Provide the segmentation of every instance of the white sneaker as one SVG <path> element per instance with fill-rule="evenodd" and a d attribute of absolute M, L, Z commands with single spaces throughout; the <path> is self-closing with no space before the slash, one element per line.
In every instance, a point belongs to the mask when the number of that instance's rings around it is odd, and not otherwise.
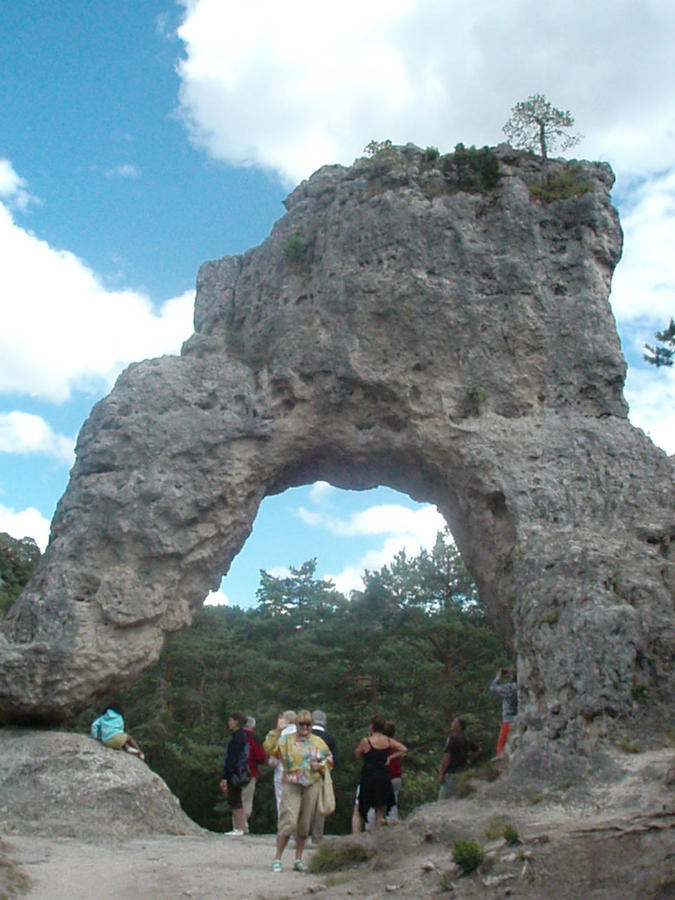
<path fill-rule="evenodd" d="M 225 833 L 225 836 L 243 836 L 245 831 L 237 829 L 233 829 L 230 831 Z"/>

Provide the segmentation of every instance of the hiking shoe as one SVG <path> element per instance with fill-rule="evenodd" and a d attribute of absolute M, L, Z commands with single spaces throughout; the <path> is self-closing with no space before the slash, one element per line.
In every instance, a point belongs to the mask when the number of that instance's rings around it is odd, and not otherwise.
<path fill-rule="evenodd" d="M 243 836 L 244 834 L 243 830 L 236 829 L 232 829 L 231 831 L 225 833 L 225 836 Z"/>
<path fill-rule="evenodd" d="M 282 871 L 282 868 L 281 861 L 276 859 L 272 862 L 271 868 L 272 872 L 273 872 L 277 873 Z"/>
<path fill-rule="evenodd" d="M 293 870 L 297 872 L 306 872 L 307 868 L 301 859 L 296 859 L 293 866 Z"/>

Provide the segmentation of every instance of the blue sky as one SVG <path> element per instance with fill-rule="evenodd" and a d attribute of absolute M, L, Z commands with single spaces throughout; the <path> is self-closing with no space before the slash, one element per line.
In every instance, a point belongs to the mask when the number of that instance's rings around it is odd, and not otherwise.
<path fill-rule="evenodd" d="M 131 361 L 177 351 L 190 333 L 196 269 L 204 260 L 241 252 L 265 239 L 293 185 L 324 163 L 351 163 L 373 137 L 451 150 L 458 141 L 479 146 L 503 140 L 501 128 L 515 102 L 541 91 L 557 106 L 572 110 L 583 138 L 574 155 L 610 161 L 618 177 L 613 196 L 622 216 L 626 244 L 610 297 L 629 367 L 627 390 L 632 420 L 669 453 L 675 453 L 675 372 L 644 365 L 641 346 L 675 314 L 675 85 L 672 62 L 675 43 L 675 10 L 671 2 L 560 2 L 476 0 L 470 7 L 455 0 L 345 0 L 341 3 L 208 0 L 67 0 L 0 4 L 0 136 L 0 429 L 0 531 L 33 536 L 44 546 L 53 509 L 66 486 L 75 435 L 94 402 L 109 390 L 120 371 Z M 300 488 L 263 502 L 253 533 L 222 586 L 230 600 L 244 605 L 253 600 L 260 567 L 274 572 L 318 556 L 320 575 L 332 575 L 344 591 L 356 585 L 363 565 L 376 569 L 403 545 L 412 551 L 430 542 L 440 521 L 435 512 L 387 489 L 356 494 L 321 486 Z"/>

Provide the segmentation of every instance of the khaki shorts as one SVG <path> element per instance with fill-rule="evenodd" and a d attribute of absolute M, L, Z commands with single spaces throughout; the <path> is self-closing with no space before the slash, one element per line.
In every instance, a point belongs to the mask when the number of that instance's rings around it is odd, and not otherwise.
<path fill-rule="evenodd" d="M 257 779 L 252 776 L 249 782 L 242 790 L 242 802 L 245 819 L 249 819 L 252 813 L 252 809 L 253 801 Z"/>
<path fill-rule="evenodd" d="M 307 837 L 316 811 L 316 807 L 321 784 L 320 779 L 313 784 L 309 786 L 284 783 L 279 814 L 278 835 L 283 836 L 289 836 L 295 832 L 302 838 Z"/>
<path fill-rule="evenodd" d="M 117 750 L 121 750 L 125 745 L 129 739 L 127 733 L 122 732 L 115 735 L 111 738 L 104 742 L 104 746 Z"/>

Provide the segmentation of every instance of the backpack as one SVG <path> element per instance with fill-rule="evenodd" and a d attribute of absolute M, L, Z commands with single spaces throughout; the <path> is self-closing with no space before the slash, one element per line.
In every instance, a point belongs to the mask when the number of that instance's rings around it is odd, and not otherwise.
<path fill-rule="evenodd" d="M 228 785 L 233 788 L 243 788 L 251 781 L 251 775 L 249 763 L 250 746 L 247 740 L 244 748 L 228 780 Z"/>

